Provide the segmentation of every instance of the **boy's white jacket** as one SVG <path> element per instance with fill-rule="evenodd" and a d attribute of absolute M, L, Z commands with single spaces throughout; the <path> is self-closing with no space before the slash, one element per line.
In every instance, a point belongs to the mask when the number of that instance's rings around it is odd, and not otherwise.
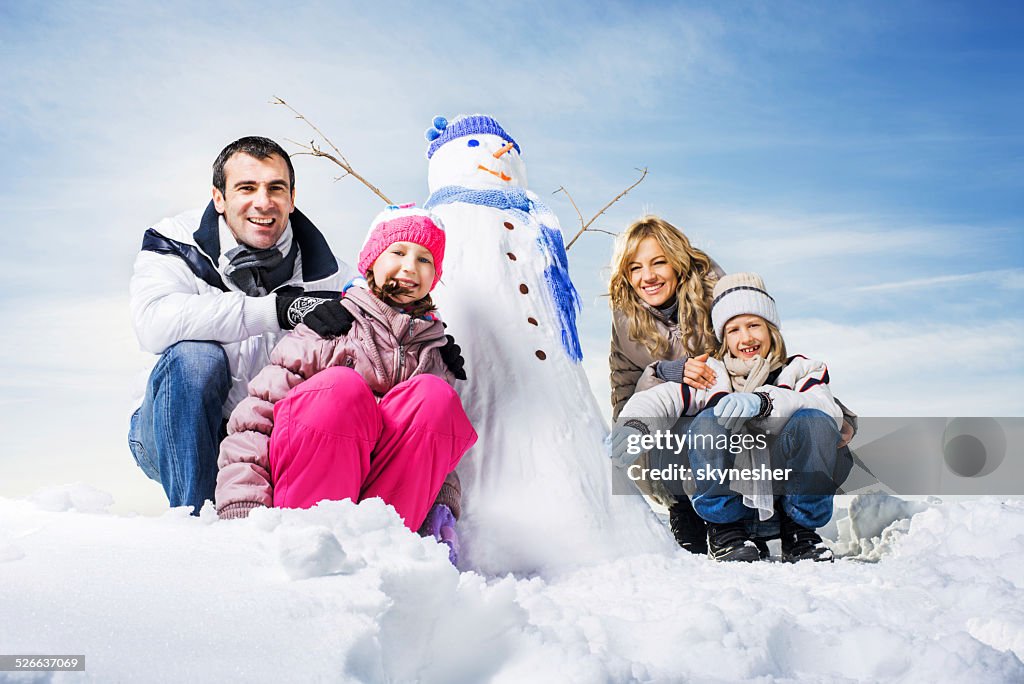
<path fill-rule="evenodd" d="M 731 392 L 727 371 L 723 363 L 716 359 L 709 359 L 707 364 L 716 373 L 716 382 L 710 390 L 695 389 L 685 384 L 666 382 L 633 395 L 620 413 L 619 419 L 636 418 L 648 423 L 652 430 L 669 430 L 678 418 L 685 416 L 695 416 L 708 406 Z M 753 391 L 768 393 L 774 406 L 770 418 L 787 419 L 800 409 L 817 409 L 834 418 L 837 428 L 842 428 L 843 413 L 831 394 L 828 371 L 825 363 L 797 355 L 789 358 L 773 384 L 759 387 Z M 772 427 L 781 428 L 780 421 L 772 421 Z M 765 423 L 765 432 L 771 432 Z"/>
<path fill-rule="evenodd" d="M 230 367 L 232 384 L 224 410 L 225 418 L 247 393 L 247 384 L 269 361 L 269 352 L 284 334 L 277 319 L 275 294 L 259 297 L 248 296 L 222 275 L 227 262 L 223 255 L 210 255 L 197 238 L 202 223 L 206 232 L 218 231 L 220 245 L 236 245 L 235 241 L 224 221 L 215 217 L 217 225 L 211 225 L 211 204 L 205 212 L 193 211 L 160 221 L 150 229 L 179 249 L 209 262 L 220 276 L 227 291 L 222 290 L 196 275 L 185 258 L 177 254 L 144 249 L 137 255 L 130 284 L 130 310 L 132 325 L 142 351 L 159 355 L 175 343 L 186 340 L 218 342 L 224 347 Z M 300 251 L 297 257 L 293 276 L 286 284 L 309 290 L 338 291 L 355 274 L 348 265 L 336 259 L 314 226 L 296 210 L 285 233 L 295 239 L 296 218 L 302 222 L 306 235 L 299 239 Z M 303 276 L 311 269 L 303 267 L 303 257 L 317 260 L 318 277 L 306 281 Z M 145 386 L 141 378 L 135 392 L 135 407 L 141 404 Z M 301 247 L 308 234 L 307 247 L 323 244 L 316 254 L 304 254 Z M 146 378 L 156 361 L 155 357 L 145 373 Z"/>

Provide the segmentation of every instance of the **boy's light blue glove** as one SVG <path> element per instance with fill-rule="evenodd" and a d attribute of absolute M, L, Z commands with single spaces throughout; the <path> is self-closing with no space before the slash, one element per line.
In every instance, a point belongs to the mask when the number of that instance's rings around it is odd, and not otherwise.
<path fill-rule="evenodd" d="M 749 419 L 755 417 L 761 410 L 761 398 L 755 393 L 733 393 L 726 396 L 714 406 L 713 413 L 717 418 L 720 425 L 730 430 L 738 429 Z"/>
<path fill-rule="evenodd" d="M 616 466 L 624 468 L 632 464 L 643 451 L 638 446 L 637 442 L 641 436 L 651 434 L 649 426 L 641 420 L 634 418 L 628 418 L 620 425 L 616 425 L 613 429 L 611 437 L 611 459 Z M 629 452 L 631 442 L 634 446 L 633 453 Z"/>

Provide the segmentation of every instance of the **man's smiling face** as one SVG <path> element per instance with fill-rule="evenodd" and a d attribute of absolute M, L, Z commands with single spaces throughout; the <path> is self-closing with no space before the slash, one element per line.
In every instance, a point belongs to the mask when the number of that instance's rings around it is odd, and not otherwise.
<path fill-rule="evenodd" d="M 213 190 L 213 199 L 217 211 L 225 216 L 226 223 L 238 242 L 257 249 L 271 248 L 279 240 L 286 227 L 289 215 L 294 208 L 294 191 L 291 187 L 289 171 L 285 160 L 275 153 L 262 160 L 241 152 L 230 157 L 224 165 L 225 179 L 225 190 L 222 194 L 215 186 Z"/>

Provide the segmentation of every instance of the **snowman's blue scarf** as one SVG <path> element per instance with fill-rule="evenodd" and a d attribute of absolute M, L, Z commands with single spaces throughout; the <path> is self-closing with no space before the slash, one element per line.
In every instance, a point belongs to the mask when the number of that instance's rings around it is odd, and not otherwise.
<path fill-rule="evenodd" d="M 576 317 L 581 305 L 580 297 L 569 276 L 567 256 L 562 236 L 559 230 L 540 224 L 539 246 L 548 257 L 549 264 L 545 270 L 544 275 L 559 318 L 562 344 L 567 355 L 575 362 L 582 361 L 582 352 L 576 324 Z M 516 218 L 525 223 L 539 223 L 538 213 L 550 213 L 546 206 L 529 198 L 525 191 L 520 188 L 479 190 L 458 186 L 445 186 L 432 193 L 425 203 L 423 208 L 430 210 L 438 206 L 455 203 L 463 203 L 489 207 L 512 213 Z"/>
<path fill-rule="evenodd" d="M 581 305 L 579 294 L 572 282 L 569 275 L 567 256 L 562 236 L 560 231 L 541 224 L 540 245 L 549 256 L 550 263 L 545 270 L 544 274 L 558 313 L 561 327 L 561 336 L 563 347 L 572 360 L 578 362 L 582 360 L 582 352 L 576 325 L 576 317 Z"/>
<path fill-rule="evenodd" d="M 535 202 L 528 197 L 525 191 L 519 188 L 511 188 L 507 190 L 479 190 L 458 186 L 444 186 L 431 194 L 423 208 L 429 210 L 437 206 L 459 202 L 470 204 L 487 206 L 502 210 L 514 210 L 527 214 L 535 207 L 543 211 L 547 208 Z"/>

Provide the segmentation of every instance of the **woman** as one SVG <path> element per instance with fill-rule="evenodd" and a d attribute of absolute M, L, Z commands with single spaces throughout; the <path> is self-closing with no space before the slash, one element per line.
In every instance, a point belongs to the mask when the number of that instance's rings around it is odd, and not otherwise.
<path fill-rule="evenodd" d="M 710 389 L 717 376 L 705 362 L 718 346 L 711 320 L 712 292 L 718 279 L 725 273 L 706 253 L 692 246 L 684 234 L 668 222 L 649 214 L 635 222 L 619 237 L 612 263 L 612 275 L 609 287 L 613 321 L 610 357 L 613 421 L 633 394 L 668 380 L 687 384 L 697 389 Z M 687 496 L 674 496 L 659 482 L 639 482 L 643 492 L 669 509 L 671 530 L 681 546 L 694 553 L 707 553 L 705 522 L 696 515 Z"/>

